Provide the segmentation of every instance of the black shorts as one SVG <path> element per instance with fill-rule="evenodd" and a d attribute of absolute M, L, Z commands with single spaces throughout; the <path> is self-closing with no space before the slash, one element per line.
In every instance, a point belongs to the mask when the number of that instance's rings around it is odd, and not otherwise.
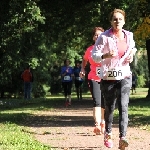
<path fill-rule="evenodd" d="M 75 87 L 78 88 L 83 84 L 83 81 L 75 80 Z"/>

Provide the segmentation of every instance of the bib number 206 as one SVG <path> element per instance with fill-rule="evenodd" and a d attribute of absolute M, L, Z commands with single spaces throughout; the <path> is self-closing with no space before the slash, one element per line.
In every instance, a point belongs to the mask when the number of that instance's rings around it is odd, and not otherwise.
<path fill-rule="evenodd" d="M 108 77 L 115 77 L 122 76 L 122 71 L 120 70 L 109 70 L 108 73 Z"/>

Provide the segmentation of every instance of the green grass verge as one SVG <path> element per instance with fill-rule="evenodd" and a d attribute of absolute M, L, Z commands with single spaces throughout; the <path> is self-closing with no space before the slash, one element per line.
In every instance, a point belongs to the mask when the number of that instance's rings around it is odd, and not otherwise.
<path fill-rule="evenodd" d="M 50 150 L 50 147 L 44 145 L 38 142 L 28 133 L 24 133 L 23 127 L 18 126 L 17 124 L 14 124 L 11 122 L 0 123 L 0 150 Z"/>
<path fill-rule="evenodd" d="M 40 143 L 41 142 L 36 141 L 34 137 L 34 134 L 30 132 L 28 128 L 25 124 L 26 123 L 26 119 L 37 112 L 45 110 L 52 109 L 53 105 L 49 104 L 49 106 L 47 103 L 48 101 L 44 99 L 38 99 L 32 100 L 29 102 L 23 101 L 25 100 L 9 99 L 7 99 L 3 100 L 3 106 L 1 101 L 0 110 L 1 108 L 0 115 L 0 150 L 55 150 L 51 148 L 50 147 Z"/>

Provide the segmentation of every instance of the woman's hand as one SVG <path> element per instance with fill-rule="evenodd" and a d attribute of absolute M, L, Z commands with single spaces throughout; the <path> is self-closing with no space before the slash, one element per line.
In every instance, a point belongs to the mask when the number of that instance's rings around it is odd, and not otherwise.
<path fill-rule="evenodd" d="M 133 60 L 133 54 L 131 53 L 126 59 L 127 62 L 131 63 Z"/>
<path fill-rule="evenodd" d="M 67 68 L 66 70 L 67 74 L 69 72 L 69 68 Z"/>
<path fill-rule="evenodd" d="M 130 63 L 133 61 L 133 57 L 135 54 L 135 49 L 132 49 L 130 52 L 129 56 L 126 58 L 126 61 Z"/>
<path fill-rule="evenodd" d="M 109 51 L 108 53 L 104 54 L 103 55 L 103 59 L 115 57 L 116 56 L 116 52 L 113 50 Z"/>
<path fill-rule="evenodd" d="M 85 75 L 85 69 L 81 69 L 80 73 L 79 74 L 80 78 L 83 78 Z"/>

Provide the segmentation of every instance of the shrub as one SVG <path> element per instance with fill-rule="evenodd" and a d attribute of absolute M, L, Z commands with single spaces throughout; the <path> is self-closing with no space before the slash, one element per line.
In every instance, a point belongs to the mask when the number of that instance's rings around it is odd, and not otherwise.
<path fill-rule="evenodd" d="M 146 84 L 146 80 L 144 74 L 137 76 L 137 87 L 140 88 L 144 87 Z"/>

